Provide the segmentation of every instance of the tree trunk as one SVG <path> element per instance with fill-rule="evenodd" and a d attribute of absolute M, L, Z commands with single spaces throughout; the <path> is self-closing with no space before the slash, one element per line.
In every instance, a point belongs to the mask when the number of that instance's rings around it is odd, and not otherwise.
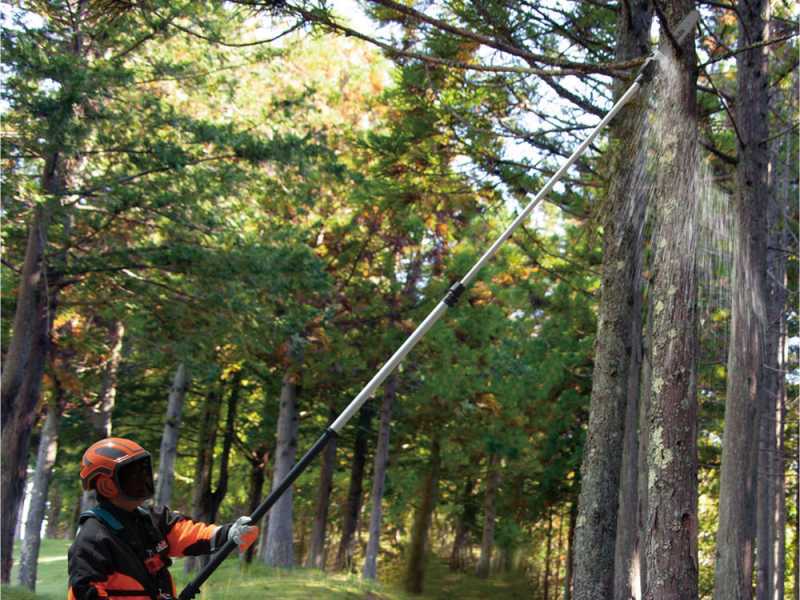
<path fill-rule="evenodd" d="M 351 569 L 352 564 L 353 540 L 358 522 L 358 517 L 360 512 L 363 493 L 363 477 L 366 463 L 369 432 L 373 409 L 371 403 L 367 403 L 360 409 L 359 420 L 356 433 L 347 502 L 343 512 L 342 534 L 338 548 L 335 563 L 335 570 Z"/>
<path fill-rule="evenodd" d="M 169 505 L 171 501 L 178 442 L 180 433 L 182 414 L 182 409 L 188 385 L 184 363 L 180 363 L 177 369 L 169 395 L 165 424 L 160 446 L 159 465 L 155 494 L 155 504 L 160 505 Z"/>
<path fill-rule="evenodd" d="M 118 372 L 122 354 L 122 349 L 125 327 L 121 320 L 116 320 L 108 325 L 110 353 L 105 365 L 100 390 L 97 401 L 91 408 L 89 412 L 89 420 L 93 430 L 98 439 L 110 437 L 112 429 L 112 415 L 116 398 Z"/>
<path fill-rule="evenodd" d="M 552 538 L 552 514 L 548 514 L 548 521 L 546 539 L 545 568 L 543 586 L 543 592 L 544 600 L 550 600 L 550 576 L 551 560 Z"/>
<path fill-rule="evenodd" d="M 570 505 L 569 524 L 567 542 L 568 546 L 567 551 L 567 555 L 566 570 L 564 584 L 564 592 L 563 596 L 564 600 L 572 600 L 573 578 L 573 568 L 572 568 L 574 556 L 574 535 L 577 516 L 577 508 L 574 502 Z"/>
<path fill-rule="evenodd" d="M 696 598 L 698 593 L 697 535 L 698 531 L 697 493 L 697 427 L 696 369 L 697 343 L 696 316 L 697 311 L 696 268 L 697 210 L 696 178 L 697 154 L 696 94 L 696 61 L 693 38 L 689 36 L 678 59 L 669 58 L 674 52 L 666 39 L 662 43 L 662 51 L 668 58 L 661 61 L 656 126 L 662 126 L 653 132 L 658 160 L 654 196 L 651 203 L 655 213 L 654 252 L 652 286 L 653 299 L 651 365 L 651 399 L 648 418 L 648 511 L 645 546 L 648 573 L 645 597 L 649 600 Z M 692 0 L 674 0 L 664 7 L 669 26 L 674 28 L 694 7 Z"/>
<path fill-rule="evenodd" d="M 768 92 L 767 47 L 762 46 L 737 54 L 737 92 L 736 117 L 739 134 L 736 193 L 734 197 L 736 223 L 734 244 L 730 346 L 728 359 L 725 417 L 720 476 L 720 494 L 714 593 L 715 600 L 739 600 L 752 598 L 756 502 L 756 470 L 758 462 L 759 419 L 764 412 L 758 407 L 763 384 L 764 339 L 766 292 L 765 288 L 768 194 L 768 151 L 767 144 Z M 738 0 L 740 48 L 757 44 L 767 38 L 768 0 Z"/>
<path fill-rule="evenodd" d="M 283 380 L 281 391 L 272 489 L 274 490 L 283 480 L 294 465 L 297 446 L 298 420 L 297 395 L 297 374 L 288 371 Z M 273 506 L 269 514 L 264 562 L 268 565 L 276 567 L 289 568 L 294 566 L 293 530 L 293 490 L 291 486 Z"/>
<path fill-rule="evenodd" d="M 603 269 L 588 429 L 581 472 L 581 482 L 575 543 L 574 594 L 580 600 L 612 598 L 615 572 L 614 563 L 625 423 L 632 347 L 632 322 L 641 318 L 640 311 L 636 313 L 634 300 L 638 287 L 638 257 L 640 253 L 645 202 L 641 184 L 645 171 L 644 155 L 634 153 L 635 161 L 631 162 L 630 149 L 641 146 L 642 123 L 647 109 L 647 99 L 642 94 L 631 102 L 612 123 L 610 130 L 615 149 L 610 176 L 612 183 L 605 212 L 603 247 Z M 650 54 L 649 35 L 653 9 L 648 1 L 624 3 L 618 22 L 617 59 L 624 60 Z M 619 96 L 626 90 L 618 85 L 614 96 Z"/>
<path fill-rule="evenodd" d="M 638 581 L 639 597 L 634 600 L 643 598 L 647 577 L 647 564 L 644 545 L 647 534 L 646 528 L 647 522 L 649 477 L 647 464 L 648 456 L 649 407 L 651 398 L 652 331 L 654 303 L 651 291 L 648 298 L 648 305 L 645 326 L 645 333 L 642 339 L 642 357 L 639 402 L 639 434 L 637 463 L 638 461 L 638 499 L 637 508 L 639 583 Z M 638 583 L 631 583 L 632 590 L 636 589 Z"/>
<path fill-rule="evenodd" d="M 20 561 L 19 584 L 28 587 L 31 591 L 35 590 L 37 567 L 41 538 L 41 530 L 45 512 L 47 499 L 58 447 L 58 430 L 61 417 L 61 403 L 60 398 L 50 404 L 42 430 L 38 449 L 36 466 L 25 528 L 25 536 L 22 546 Z"/>
<path fill-rule="evenodd" d="M 640 546 L 639 533 L 640 523 L 638 511 L 639 505 L 639 421 L 642 357 L 642 287 L 637 285 L 634 297 L 633 312 L 634 317 L 631 322 L 631 353 L 628 377 L 622 468 L 620 478 L 620 487 L 615 556 L 614 596 L 616 600 L 641 599 Z M 637 281 L 641 272 L 641 252 L 637 252 L 635 271 Z"/>
<path fill-rule="evenodd" d="M 561 571 L 563 551 L 563 529 L 564 521 L 562 512 L 557 512 L 559 524 L 558 525 L 558 531 L 556 551 L 556 566 L 554 588 L 554 598 L 558 598 L 559 592 L 561 585 Z"/>
<path fill-rule="evenodd" d="M 230 456 L 235 435 L 235 424 L 237 416 L 239 396 L 241 389 L 241 371 L 237 371 L 233 377 L 227 406 L 226 427 L 223 439 L 223 446 L 220 458 L 220 465 L 216 488 L 210 495 L 209 499 L 208 522 L 216 522 L 219 508 L 228 490 Z"/>
<path fill-rule="evenodd" d="M 62 495 L 57 486 L 51 486 L 49 494 L 49 512 L 47 520 L 46 538 L 53 539 L 57 538 L 61 532 L 60 525 L 60 517 L 62 506 Z"/>
<path fill-rule="evenodd" d="M 324 570 L 325 566 L 325 544 L 330 498 L 333 485 L 333 477 L 336 465 L 336 456 L 337 438 L 333 437 L 328 443 L 322 453 L 319 485 L 308 555 L 305 567 Z M 329 411 L 329 426 L 337 416 L 332 402 Z"/>
<path fill-rule="evenodd" d="M 775 426 L 775 410 L 776 404 L 769 385 L 766 381 L 761 391 L 766 396 L 761 400 L 763 408 L 757 434 L 757 467 L 755 472 L 756 482 L 756 600 L 771 600 L 771 579 L 773 572 L 772 538 L 776 505 L 775 500 L 775 485 L 773 469 L 773 454 L 777 445 Z M 766 355 L 768 360 L 771 352 L 769 335 L 767 335 Z M 764 378 L 768 380 L 768 375 L 764 371 Z M 770 367 L 768 362 L 764 368 Z"/>
<path fill-rule="evenodd" d="M 784 432 L 785 412 L 784 401 L 785 381 L 782 351 L 784 344 L 784 324 L 786 301 L 786 253 L 782 250 L 792 244 L 785 234 L 784 211 L 791 201 L 789 181 L 791 170 L 782 160 L 782 152 L 791 157 L 791 142 L 784 149 L 782 140 L 777 140 L 771 152 L 769 173 L 775 176 L 771 179 L 768 206 L 767 294 L 765 346 L 764 381 L 763 387 L 765 412 L 761 420 L 758 475 L 757 556 L 758 560 L 757 593 L 758 600 L 781 600 L 784 596 L 786 503 L 785 498 Z"/>
<path fill-rule="evenodd" d="M 192 500 L 192 517 L 195 521 L 208 522 L 210 518 L 214 454 L 221 402 L 221 395 L 216 383 L 214 383 L 205 403 L 203 415 L 198 438 L 198 451 L 195 466 L 195 473 Z M 201 557 L 187 557 L 185 563 L 185 572 L 191 572 L 199 564 L 204 564 Z"/>
<path fill-rule="evenodd" d="M 57 201 L 50 199 L 34 208 L 34 216 L 29 228 L 24 262 L 19 284 L 11 340 L 4 361 L 0 386 L 0 410 L 2 463 L 0 467 L 0 513 L 5 516 L 0 522 L 0 582 L 9 583 L 13 552 L 14 533 L 17 525 L 17 515 L 23 498 L 31 430 L 34 423 L 49 342 L 56 302 L 58 283 L 49 278 L 45 255 L 48 237 L 48 229 Z M 63 161 L 57 152 L 46 160 L 42 182 L 44 192 L 52 196 L 60 193 L 64 186 Z"/>
<path fill-rule="evenodd" d="M 382 502 L 384 491 L 385 479 L 389 458 L 389 444 L 392 408 L 396 396 L 397 386 L 397 376 L 392 373 L 384 384 L 384 393 L 380 411 L 380 420 L 378 440 L 374 459 L 373 476 L 371 495 L 372 506 L 370 515 L 369 536 L 365 557 L 363 572 L 363 577 L 369 579 L 377 579 L 377 558 L 379 553 L 382 515 Z"/>
<path fill-rule="evenodd" d="M 118 371 L 122 353 L 122 347 L 124 335 L 124 324 L 117 319 L 113 324 L 105 323 L 109 336 L 110 353 L 104 367 L 100 390 L 96 402 L 88 408 L 88 421 L 92 430 L 93 442 L 112 436 L 112 415 L 116 397 Z M 91 510 L 97 503 L 95 491 L 83 491 L 81 511 Z M 102 319 L 97 319 L 102 324 Z"/>
<path fill-rule="evenodd" d="M 469 536 L 470 528 L 475 522 L 477 514 L 477 508 L 473 496 L 475 485 L 475 481 L 471 478 L 467 478 L 463 491 L 462 502 L 462 511 L 457 519 L 456 528 L 452 550 L 449 565 L 450 571 L 461 571 L 465 569 L 466 563 L 465 551 L 469 540 Z"/>
<path fill-rule="evenodd" d="M 433 513 L 437 498 L 439 477 L 441 465 L 441 450 L 439 440 L 435 438 L 432 443 L 429 468 L 420 491 L 420 503 L 415 512 L 410 541 L 408 565 L 405 580 L 405 588 L 407 592 L 414 594 L 421 594 L 423 589 L 426 544 Z"/>
<path fill-rule="evenodd" d="M 250 454 L 249 459 L 251 464 L 249 481 L 248 508 L 248 514 L 252 514 L 261 503 L 263 492 L 263 484 L 265 480 L 265 468 L 269 461 L 269 451 L 266 445 L 263 444 Z M 248 564 L 252 562 L 253 557 L 255 550 L 255 544 L 250 546 L 243 557 L 244 561 Z"/>
<path fill-rule="evenodd" d="M 484 498 L 484 523 L 479 561 L 476 570 L 477 577 L 485 578 L 489 576 L 494 538 L 496 514 L 496 497 L 500 479 L 500 459 L 498 454 L 492 453 L 489 457 L 487 469 L 486 486 Z"/>

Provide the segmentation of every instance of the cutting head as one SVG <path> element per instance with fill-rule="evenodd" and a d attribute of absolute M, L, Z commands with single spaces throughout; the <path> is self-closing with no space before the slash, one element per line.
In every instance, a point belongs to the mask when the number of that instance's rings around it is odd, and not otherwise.
<path fill-rule="evenodd" d="M 695 10 L 693 10 L 685 16 L 672 32 L 674 39 L 680 46 L 694 30 L 699 20 L 699 13 Z"/>

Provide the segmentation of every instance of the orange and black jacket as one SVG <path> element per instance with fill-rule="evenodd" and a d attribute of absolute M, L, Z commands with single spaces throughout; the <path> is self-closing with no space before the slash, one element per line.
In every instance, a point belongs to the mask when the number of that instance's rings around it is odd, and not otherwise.
<path fill-rule="evenodd" d="M 209 554 L 227 542 L 229 525 L 219 526 L 196 522 L 171 511 L 165 507 L 141 508 L 130 513 L 103 501 L 94 512 L 90 511 L 81 515 L 79 530 L 68 554 L 69 589 L 68 600 L 96 600 L 120 598 L 127 600 L 157 600 L 176 595 L 174 584 L 168 570 L 172 557 Z"/>

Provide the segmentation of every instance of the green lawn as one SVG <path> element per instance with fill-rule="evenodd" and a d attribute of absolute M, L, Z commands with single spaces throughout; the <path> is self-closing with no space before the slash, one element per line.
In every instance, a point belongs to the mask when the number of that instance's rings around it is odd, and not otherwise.
<path fill-rule="evenodd" d="M 232 559 L 225 562 L 202 588 L 199 600 L 235 600 L 277 598 L 284 600 L 408 600 L 414 599 L 433 600 L 531 599 L 533 595 L 530 585 L 522 576 L 500 577 L 484 580 L 462 573 L 451 573 L 443 561 L 436 559 L 429 561 L 425 584 L 425 593 L 420 596 L 411 596 L 401 590 L 402 565 L 397 564 L 384 568 L 385 581 L 378 583 L 367 583 L 354 576 L 324 573 L 307 569 L 279 570 L 253 564 L 243 573 L 238 560 Z M 70 542 L 61 540 L 44 540 L 42 548 L 35 596 L 23 588 L 2 586 L 3 600 L 64 600 L 66 593 L 66 552 Z M 172 570 L 179 592 L 190 578 L 184 574 L 182 562 L 177 560 Z M 16 581 L 16 568 L 12 575 L 12 581 Z"/>

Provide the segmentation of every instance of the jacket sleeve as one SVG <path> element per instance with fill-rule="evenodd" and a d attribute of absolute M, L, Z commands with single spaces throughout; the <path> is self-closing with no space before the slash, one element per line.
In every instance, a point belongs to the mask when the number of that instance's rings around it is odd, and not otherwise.
<path fill-rule="evenodd" d="M 79 535 L 68 551 L 68 571 L 69 579 L 68 600 L 97 600 L 109 598 L 105 588 L 109 577 L 114 571 L 113 566 L 110 561 L 111 552 L 103 549 L 103 539 L 92 540 L 86 535 Z"/>
<path fill-rule="evenodd" d="M 171 557 L 192 556 L 207 554 L 214 552 L 226 542 L 230 525 L 222 526 L 195 521 L 165 508 L 162 516 L 168 547 L 168 552 Z"/>

